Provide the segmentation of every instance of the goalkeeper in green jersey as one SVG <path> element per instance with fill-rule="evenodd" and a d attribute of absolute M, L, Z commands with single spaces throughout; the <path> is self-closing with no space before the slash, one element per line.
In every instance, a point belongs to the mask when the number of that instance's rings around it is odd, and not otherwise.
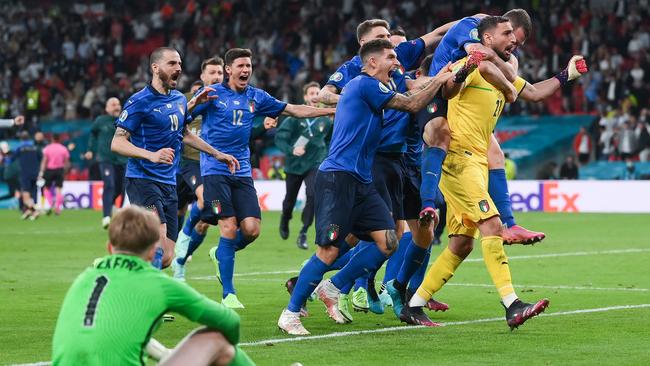
<path fill-rule="evenodd" d="M 144 365 L 146 352 L 156 359 L 162 357 L 160 365 L 254 365 L 251 359 L 238 347 L 240 319 L 235 312 L 205 297 L 187 285 L 168 276 L 150 265 L 159 236 L 159 217 L 137 205 L 120 210 L 114 217 L 109 228 L 109 256 L 99 259 L 94 267 L 88 268 L 76 278 L 66 295 L 60 312 L 53 338 L 53 365 Z M 150 337 L 167 311 L 175 312 L 205 326 L 192 332 L 170 352 Z"/>

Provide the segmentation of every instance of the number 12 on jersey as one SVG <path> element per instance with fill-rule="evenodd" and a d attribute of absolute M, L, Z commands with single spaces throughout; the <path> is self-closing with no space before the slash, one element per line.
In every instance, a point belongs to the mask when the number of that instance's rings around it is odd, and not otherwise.
<path fill-rule="evenodd" d="M 243 115 L 243 111 L 241 110 L 233 110 L 233 125 L 237 126 L 241 126 L 244 124 L 240 121 L 242 121 Z"/>

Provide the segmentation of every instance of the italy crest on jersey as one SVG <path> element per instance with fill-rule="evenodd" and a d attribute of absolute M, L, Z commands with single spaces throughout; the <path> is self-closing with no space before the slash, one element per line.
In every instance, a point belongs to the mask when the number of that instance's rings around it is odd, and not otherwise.
<path fill-rule="evenodd" d="M 255 102 L 250 100 L 248 104 L 250 113 L 254 113 L 255 111 Z"/>
<path fill-rule="evenodd" d="M 482 200 L 478 203 L 480 211 L 486 213 L 488 212 L 490 208 L 489 204 L 487 200 Z"/>
<path fill-rule="evenodd" d="M 220 201 L 218 200 L 215 200 L 211 201 L 211 204 L 213 212 L 215 215 L 219 215 L 220 214 L 222 210 Z"/>
<path fill-rule="evenodd" d="M 339 232 L 339 226 L 335 224 L 331 224 L 329 227 L 327 235 L 329 241 L 334 241 L 338 238 Z"/>

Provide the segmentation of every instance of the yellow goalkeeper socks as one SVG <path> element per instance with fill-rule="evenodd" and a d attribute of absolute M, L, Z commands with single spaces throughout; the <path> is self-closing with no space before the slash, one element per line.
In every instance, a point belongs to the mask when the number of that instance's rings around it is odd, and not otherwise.
<path fill-rule="evenodd" d="M 423 282 L 417 290 L 417 294 L 419 297 L 428 301 L 434 293 L 441 289 L 444 285 L 453 275 L 458 266 L 462 263 L 463 259 L 451 252 L 447 246 L 437 258 L 427 273 Z"/>
<path fill-rule="evenodd" d="M 481 243 L 484 261 L 492 279 L 505 306 L 508 307 L 517 299 L 513 286 L 507 258 L 503 246 L 502 238 L 498 236 L 486 236 L 481 239 Z"/>

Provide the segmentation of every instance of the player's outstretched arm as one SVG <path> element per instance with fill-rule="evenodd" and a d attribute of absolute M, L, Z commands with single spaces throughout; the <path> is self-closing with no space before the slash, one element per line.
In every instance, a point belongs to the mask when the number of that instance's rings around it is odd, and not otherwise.
<path fill-rule="evenodd" d="M 282 114 L 292 116 L 298 118 L 308 118 L 332 115 L 335 113 L 336 109 L 331 107 L 325 108 L 314 107 L 305 105 L 301 105 L 287 104 Z"/>
<path fill-rule="evenodd" d="M 459 21 L 453 21 L 436 28 L 432 31 L 420 37 L 424 41 L 426 49 L 430 50 L 435 49 L 449 29 Z"/>
<path fill-rule="evenodd" d="M 173 164 L 175 152 L 173 148 L 163 148 L 155 152 L 153 152 L 137 147 L 130 142 L 130 133 L 123 128 L 117 127 L 116 131 L 112 140 L 111 147 L 111 151 L 112 151 L 123 156 L 148 160 L 154 163 L 169 164 L 169 165 Z"/>
<path fill-rule="evenodd" d="M 187 108 L 188 114 L 192 113 L 195 107 L 208 101 L 216 99 L 219 97 L 216 95 L 209 95 L 210 92 L 214 92 L 215 90 L 209 87 L 205 87 L 188 101 Z"/>
<path fill-rule="evenodd" d="M 229 170 L 233 174 L 240 169 L 240 165 L 237 159 L 231 155 L 223 153 L 213 147 L 198 136 L 190 131 L 187 124 L 185 127 L 183 139 L 183 143 L 198 150 L 208 154 L 212 156 L 216 159 L 228 165 Z"/>
<path fill-rule="evenodd" d="M 588 68 L 584 59 L 583 56 L 577 55 L 571 58 L 566 68 L 557 75 L 549 79 L 533 84 L 526 84 L 520 95 L 521 98 L 527 101 L 538 102 L 547 98 L 557 91 L 558 89 L 569 81 L 575 80 L 588 71 Z"/>
<path fill-rule="evenodd" d="M 333 85 L 327 84 L 319 91 L 318 98 L 318 102 L 328 105 L 336 105 L 340 97 L 337 88 Z"/>
<path fill-rule="evenodd" d="M 453 76 L 448 63 L 436 76 L 425 82 L 421 85 L 403 94 L 398 93 L 386 103 L 385 108 L 390 109 L 395 109 L 412 113 L 416 113 L 427 105 L 438 91 Z"/>

